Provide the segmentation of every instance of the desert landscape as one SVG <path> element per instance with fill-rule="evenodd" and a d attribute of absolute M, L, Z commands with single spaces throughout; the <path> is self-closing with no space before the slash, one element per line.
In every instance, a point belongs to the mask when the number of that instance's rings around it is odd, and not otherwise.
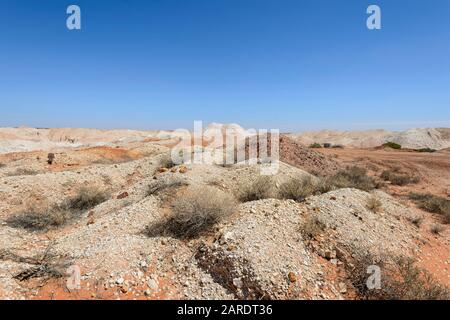
<path fill-rule="evenodd" d="M 232 164 L 173 163 L 170 152 L 186 134 L 173 131 L 105 130 L 89 129 L 56 129 L 20 127 L 16 128 L 0 128 L 0 279 L 0 299 L 125 299 L 130 300 L 189 299 L 448 299 L 450 278 L 450 128 L 415 129 L 399 132 L 380 130 L 357 132 L 324 131 L 279 134 L 279 170 L 274 176 L 262 176 L 259 171 L 266 163 L 237 160 Z M 204 139 L 188 151 L 195 154 L 216 146 L 208 137 L 208 132 L 231 130 L 238 141 L 248 141 L 250 133 L 236 124 L 225 125 L 214 123 L 204 129 Z M 370 290 L 365 286 L 370 265 L 381 269 L 381 287 Z"/>

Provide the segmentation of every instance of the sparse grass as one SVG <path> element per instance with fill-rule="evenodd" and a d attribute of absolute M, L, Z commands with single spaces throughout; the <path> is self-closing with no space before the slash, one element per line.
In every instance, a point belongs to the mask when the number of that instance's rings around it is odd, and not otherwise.
<path fill-rule="evenodd" d="M 6 165 L 2 163 L 0 163 L 0 168 L 2 168 L 6 167 Z"/>
<path fill-rule="evenodd" d="M 376 185 L 374 179 L 367 175 L 367 170 L 363 168 L 353 166 L 343 170 L 341 170 L 335 175 L 328 180 L 328 184 L 332 185 L 338 188 L 356 188 L 365 191 L 369 191 L 374 189 Z"/>
<path fill-rule="evenodd" d="M 313 148 L 322 148 L 322 145 L 318 143 L 313 143 L 308 147 Z"/>
<path fill-rule="evenodd" d="M 387 142 L 382 145 L 383 147 L 387 147 L 398 150 L 402 148 L 403 147 L 399 144 L 392 142 Z"/>
<path fill-rule="evenodd" d="M 232 214 L 236 208 L 236 202 L 232 196 L 218 189 L 211 187 L 203 187 L 201 188 L 192 188 L 188 190 L 186 194 L 180 195 L 172 204 L 172 213 L 168 218 L 147 227 L 145 231 L 146 235 L 151 237 L 158 236 L 170 236 L 181 239 L 192 239 L 197 237 L 212 230 L 215 225 Z"/>
<path fill-rule="evenodd" d="M 6 174 L 8 176 L 25 176 L 36 175 L 40 173 L 39 171 L 33 169 L 23 168 L 19 168 L 14 171 Z"/>
<path fill-rule="evenodd" d="M 179 179 L 174 179 L 170 180 L 157 180 L 149 184 L 147 191 L 147 196 L 154 195 L 158 195 L 166 191 L 171 190 L 178 187 L 187 186 L 188 184 L 187 182 Z"/>
<path fill-rule="evenodd" d="M 65 210 L 61 210 L 56 207 L 43 209 L 33 208 L 30 207 L 22 212 L 7 219 L 6 222 L 10 227 L 16 228 L 20 228 L 25 229 L 31 231 L 45 231 L 49 229 L 56 228 L 60 227 L 64 225 L 71 219 L 71 215 L 69 211 Z"/>
<path fill-rule="evenodd" d="M 420 182 L 420 178 L 417 176 L 410 175 L 406 174 L 398 173 L 396 171 L 390 170 L 386 170 L 384 171 L 383 171 L 380 177 L 385 181 L 389 181 L 394 185 L 403 186 L 408 184 L 412 184 Z"/>
<path fill-rule="evenodd" d="M 324 231 L 326 227 L 324 223 L 318 218 L 313 216 L 308 216 L 305 220 L 301 225 L 300 228 L 300 232 L 302 235 L 304 239 L 313 239 Z"/>
<path fill-rule="evenodd" d="M 270 198 L 274 196 L 273 188 L 274 184 L 272 178 L 269 176 L 259 176 L 256 180 L 249 184 L 244 186 L 239 192 L 238 197 L 241 202 L 248 202 L 253 201 Z"/>
<path fill-rule="evenodd" d="M 419 268 L 415 265 L 415 261 L 410 258 L 385 256 L 381 259 L 377 259 L 372 255 L 368 253 L 361 253 L 361 251 L 357 251 L 352 254 L 353 258 L 351 264 L 347 264 L 347 273 L 360 298 L 366 299 L 387 300 L 445 300 L 449 299 L 449 293 L 447 288 L 435 281 L 431 275 L 425 270 Z M 379 266 L 382 272 L 381 288 L 377 289 L 370 289 L 366 286 L 369 275 L 367 272 L 369 266 Z"/>
<path fill-rule="evenodd" d="M 430 229 L 431 233 L 436 234 L 434 235 L 438 235 L 446 229 L 441 225 L 437 224 L 434 224 Z"/>
<path fill-rule="evenodd" d="M 65 257 L 61 257 L 57 256 L 51 252 L 51 247 L 49 246 L 42 254 L 32 257 L 23 257 L 4 249 L 0 250 L 0 260 L 5 261 L 10 261 L 23 264 L 31 265 L 32 266 L 14 275 L 14 279 L 21 281 L 25 281 L 34 278 L 40 278 L 45 281 L 54 278 L 60 278 L 66 275 L 67 268 L 71 265 L 71 261 Z"/>
<path fill-rule="evenodd" d="M 74 197 L 67 199 L 58 205 L 37 208 L 36 206 L 30 207 L 19 213 L 8 218 L 5 222 L 12 227 L 25 229 L 31 231 L 45 231 L 63 226 L 80 217 L 82 212 L 91 208 L 103 202 L 107 199 L 107 194 L 99 189 L 91 187 L 82 187 Z"/>
<path fill-rule="evenodd" d="M 372 195 L 367 200 L 366 207 L 371 211 L 376 213 L 380 211 L 382 208 L 382 204 L 381 202 L 376 196 Z"/>
<path fill-rule="evenodd" d="M 72 211 L 83 211 L 92 208 L 105 201 L 109 198 L 108 193 L 95 187 L 81 187 L 75 196 L 68 199 L 61 206 Z"/>
<path fill-rule="evenodd" d="M 284 199 L 291 199 L 299 202 L 303 201 L 308 197 L 319 192 L 320 188 L 319 182 L 315 182 L 309 175 L 305 177 L 297 178 L 293 178 L 285 182 L 280 185 L 279 194 L 279 198 Z"/>
<path fill-rule="evenodd" d="M 420 208 L 426 211 L 439 214 L 443 220 L 446 224 L 450 223 L 450 201 L 442 197 L 436 196 L 431 194 L 415 193 L 410 193 L 409 198 L 415 202 Z"/>
<path fill-rule="evenodd" d="M 414 225 L 419 228 L 421 225 L 423 221 L 423 218 L 421 217 L 412 217 L 414 218 L 410 218 L 409 221 Z"/>

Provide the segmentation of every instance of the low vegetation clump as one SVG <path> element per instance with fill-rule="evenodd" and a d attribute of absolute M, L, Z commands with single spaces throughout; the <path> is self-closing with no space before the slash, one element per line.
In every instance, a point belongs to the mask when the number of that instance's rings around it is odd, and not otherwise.
<path fill-rule="evenodd" d="M 324 186 L 318 181 L 314 181 L 311 177 L 307 176 L 300 178 L 293 178 L 281 184 L 279 190 L 279 198 L 284 199 L 291 199 L 300 202 L 304 201 L 308 197 L 315 194 L 322 193 L 320 189 Z"/>
<path fill-rule="evenodd" d="M 375 212 L 379 212 L 382 208 L 382 204 L 381 202 L 376 196 L 372 195 L 367 200 L 367 202 L 366 207 L 371 211 L 377 213 Z"/>
<path fill-rule="evenodd" d="M 328 179 L 328 184 L 336 187 L 337 188 L 354 188 L 359 189 L 364 191 L 368 191 L 372 190 L 377 186 L 373 178 L 367 175 L 367 170 L 356 166 L 352 166 L 338 172 L 332 177 Z"/>
<path fill-rule="evenodd" d="M 161 158 L 159 162 L 159 164 L 161 168 L 165 168 L 169 169 L 175 167 L 176 165 L 173 161 L 171 155 L 172 154 L 164 154 Z"/>
<path fill-rule="evenodd" d="M 369 253 L 354 252 L 351 264 L 347 264 L 347 272 L 354 288 L 355 288 L 360 298 L 374 300 L 445 300 L 449 299 L 449 293 L 447 288 L 434 280 L 430 273 L 416 266 L 415 262 L 412 258 L 386 256 L 381 259 L 377 259 Z M 371 266 L 376 266 L 380 268 L 382 273 L 381 283 L 379 288 L 368 288 L 367 283 L 369 275 L 368 271 Z"/>
<path fill-rule="evenodd" d="M 300 228 L 300 232 L 302 235 L 304 239 L 313 239 L 324 231 L 326 227 L 324 223 L 318 218 L 313 216 L 308 216 L 305 220 L 301 225 Z"/>
<path fill-rule="evenodd" d="M 445 223 L 450 223 L 450 200 L 437 196 L 431 194 L 415 193 L 410 193 L 409 198 L 412 200 L 422 209 L 429 212 L 434 213 L 441 215 Z"/>
<path fill-rule="evenodd" d="M 7 176 L 25 176 L 36 175 L 40 173 L 39 171 L 33 169 L 23 168 L 19 168 L 14 171 L 7 174 Z"/>
<path fill-rule="evenodd" d="M 0 163 L 0 168 L 6 167 L 6 165 L 2 163 Z"/>
<path fill-rule="evenodd" d="M 384 147 L 386 147 L 398 150 L 402 148 L 403 147 L 399 144 L 392 142 L 387 142 L 382 145 Z"/>
<path fill-rule="evenodd" d="M 441 225 L 437 224 L 434 224 L 431 228 L 430 230 L 432 234 L 438 235 L 446 229 Z"/>
<path fill-rule="evenodd" d="M 410 218 L 409 221 L 414 225 L 419 228 L 421 225 L 423 221 L 423 218 L 421 217 L 412 217 L 414 218 Z"/>
<path fill-rule="evenodd" d="M 272 178 L 268 176 L 259 176 L 256 180 L 249 184 L 244 186 L 239 192 L 238 197 L 241 202 L 247 202 L 270 198 L 274 196 L 273 186 L 274 184 Z"/>
<path fill-rule="evenodd" d="M 147 196 L 154 195 L 158 195 L 169 190 L 170 190 L 184 186 L 187 186 L 188 184 L 187 182 L 180 179 L 174 179 L 170 180 L 157 180 L 149 184 L 147 191 Z"/>
<path fill-rule="evenodd" d="M 318 143 L 313 143 L 308 147 L 313 148 L 322 148 L 322 145 Z"/>
<path fill-rule="evenodd" d="M 416 152 L 427 153 L 433 153 L 437 151 L 436 149 L 426 148 L 423 148 L 419 149 L 415 149 Z"/>
<path fill-rule="evenodd" d="M 74 197 L 67 199 L 58 205 L 43 207 L 30 207 L 19 213 L 10 217 L 6 221 L 9 226 L 16 228 L 20 228 L 32 231 L 45 231 L 63 226 L 80 217 L 82 212 L 96 206 L 107 199 L 107 194 L 104 192 L 92 187 L 82 187 Z"/>
<path fill-rule="evenodd" d="M 417 176 L 410 175 L 406 174 L 397 172 L 399 171 L 393 170 L 386 170 L 382 172 L 381 177 L 384 181 L 388 181 L 392 183 L 393 185 L 404 186 L 404 185 L 418 183 L 421 179 Z"/>
<path fill-rule="evenodd" d="M 169 217 L 155 224 L 148 226 L 145 231 L 146 235 L 151 237 L 158 236 L 169 236 L 180 239 L 192 239 L 213 230 L 214 226 L 231 215 L 236 210 L 236 202 L 232 196 L 220 190 L 213 187 L 204 187 L 200 188 L 191 188 L 184 194 L 175 199 L 172 205 L 172 212 Z"/>

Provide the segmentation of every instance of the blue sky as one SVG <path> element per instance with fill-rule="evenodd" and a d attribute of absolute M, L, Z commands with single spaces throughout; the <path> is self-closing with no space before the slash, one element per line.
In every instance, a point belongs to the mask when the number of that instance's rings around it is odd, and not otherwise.
<path fill-rule="evenodd" d="M 450 0 L 398 0 L 392 1 L 370 0 L 149 0 L 145 1 L 55 0 L 2 0 L 0 4 L 0 126 L 75 127 L 158 129 L 192 128 L 194 119 L 209 122 L 235 122 L 250 128 L 279 128 L 286 132 L 316 129 L 356 129 L 377 128 L 400 129 L 416 127 L 450 126 Z M 80 5 L 82 13 L 82 31 L 69 31 L 66 27 L 66 7 L 71 4 Z M 382 10 L 382 30 L 371 31 L 366 28 L 366 8 L 371 4 L 378 4 Z"/>

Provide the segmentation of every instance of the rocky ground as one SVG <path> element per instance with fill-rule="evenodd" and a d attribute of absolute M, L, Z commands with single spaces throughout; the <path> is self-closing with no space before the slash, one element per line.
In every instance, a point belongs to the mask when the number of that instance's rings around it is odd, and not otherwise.
<path fill-rule="evenodd" d="M 282 161 L 278 172 L 271 180 L 275 190 L 290 178 L 310 177 L 331 167 L 330 174 L 355 162 L 373 170 L 369 173 L 376 177 L 381 169 L 399 164 L 424 176 L 419 184 L 401 187 L 388 185 L 376 191 L 367 192 L 351 188 L 344 188 L 309 197 L 303 202 L 272 197 L 265 199 L 238 203 L 232 215 L 217 224 L 208 232 L 198 237 L 186 239 L 165 235 L 147 235 L 146 228 L 171 215 L 170 200 L 184 197 L 186 187 L 213 188 L 237 197 L 240 191 L 259 177 L 263 164 L 247 165 L 243 163 L 228 165 L 184 164 L 165 168 L 164 161 L 173 144 L 172 137 L 161 139 L 143 137 L 139 140 L 128 141 L 108 140 L 108 145 L 47 148 L 40 150 L 0 154 L 0 299 L 357 299 L 358 295 L 347 272 L 354 246 L 374 255 L 387 254 L 411 256 L 444 286 L 450 287 L 450 242 L 448 225 L 443 225 L 440 234 L 433 234 L 429 228 L 440 221 L 436 215 L 421 210 L 403 196 L 410 190 L 429 190 L 442 196 L 448 196 L 450 154 L 443 152 L 432 154 L 393 153 L 381 150 L 312 150 L 289 140 L 281 141 Z M 49 208 L 60 204 L 77 193 L 81 187 L 94 187 L 108 194 L 107 200 L 81 213 L 79 218 L 61 227 L 42 231 L 31 231 L 12 226 L 7 219 L 30 208 Z M 302 226 L 312 217 L 319 219 L 323 225 L 323 231 L 310 239 L 301 232 Z M 52 270 L 61 271 L 73 270 L 74 266 L 81 271 L 79 288 L 71 288 L 66 281 L 71 274 L 60 277 L 52 276 Z M 181 182 L 179 186 L 162 193 L 149 191 L 149 186 Z M 376 212 L 366 207 L 370 197 L 377 197 L 381 207 Z M 47 156 L 50 151 L 56 155 L 53 164 L 47 164 Z M 419 227 L 410 222 L 419 216 L 425 220 Z"/>

